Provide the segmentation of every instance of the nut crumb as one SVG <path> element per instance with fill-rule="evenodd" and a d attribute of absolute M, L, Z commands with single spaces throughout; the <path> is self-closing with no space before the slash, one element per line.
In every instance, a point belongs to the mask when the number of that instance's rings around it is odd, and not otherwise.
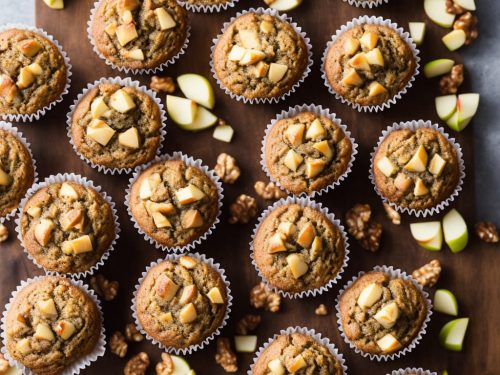
<path fill-rule="evenodd" d="M 254 307 L 258 309 L 263 308 L 271 312 L 276 312 L 280 310 L 281 298 L 279 294 L 275 293 L 267 287 L 264 283 L 260 283 L 253 288 L 250 293 L 250 304 Z"/>
<path fill-rule="evenodd" d="M 401 215 L 393 208 L 387 203 L 384 202 L 383 205 L 384 208 L 388 218 L 392 223 L 396 225 L 400 225 L 401 223 Z"/>
<path fill-rule="evenodd" d="M 145 375 L 148 367 L 150 363 L 149 356 L 145 352 L 141 352 L 136 355 L 129 360 L 125 366 L 124 371 L 124 375 Z"/>
<path fill-rule="evenodd" d="M 223 182 L 231 184 L 235 183 L 240 176 L 241 172 L 239 167 L 236 162 L 236 159 L 230 155 L 226 153 L 221 153 L 217 158 L 217 163 L 214 168 L 215 172 Z"/>
<path fill-rule="evenodd" d="M 128 349 L 128 345 L 122 333 L 118 331 L 116 331 L 111 337 L 109 343 L 109 347 L 111 352 L 121 358 L 125 357 Z"/>
<path fill-rule="evenodd" d="M 440 91 L 443 95 L 452 94 L 457 94 L 459 86 L 463 83 L 464 77 L 463 73 L 464 71 L 464 64 L 458 64 L 453 66 L 450 73 L 442 77 L 439 83 Z"/>
<path fill-rule="evenodd" d="M 174 370 L 174 365 L 171 357 L 169 353 L 163 352 L 161 355 L 162 362 L 157 363 L 156 368 L 155 366 L 156 374 L 159 375 L 169 375 L 173 374 Z"/>
<path fill-rule="evenodd" d="M 116 296 L 118 292 L 119 287 L 119 283 L 116 281 L 110 281 L 105 278 L 102 274 L 98 274 L 91 277 L 90 282 L 91 286 L 100 297 L 107 301 L 113 300 Z"/>
<path fill-rule="evenodd" d="M 142 342 L 144 338 L 144 337 L 133 323 L 130 323 L 126 325 L 125 330 L 125 334 L 127 341 L 132 342 Z"/>
<path fill-rule="evenodd" d="M 255 198 L 244 194 L 243 194 L 238 197 L 236 201 L 230 205 L 230 214 L 229 223 L 233 224 L 238 223 L 246 224 L 252 220 L 257 214 L 257 204 Z"/>
<path fill-rule="evenodd" d="M 483 241 L 487 243 L 495 243 L 499 242 L 499 234 L 497 229 L 494 223 L 487 221 L 483 222 L 480 222 L 475 225 L 475 230 L 478 237 Z"/>
<path fill-rule="evenodd" d="M 434 260 L 414 271 L 413 270 L 412 276 L 415 280 L 423 286 L 431 287 L 435 285 L 439 278 L 442 269 L 439 260 L 435 259 Z"/>
<path fill-rule="evenodd" d="M 173 78 L 171 77 L 160 77 L 155 75 L 151 77 L 150 88 L 155 91 L 158 92 L 165 92 L 169 94 L 171 94 L 175 92 L 176 88 L 175 82 Z"/>
<path fill-rule="evenodd" d="M 328 311 L 325 305 L 324 304 L 320 304 L 315 310 L 315 314 L 319 316 L 324 316 L 328 314 Z"/>
<path fill-rule="evenodd" d="M 266 183 L 262 181 L 257 181 L 254 185 L 255 192 L 264 199 L 269 200 L 275 200 L 287 197 L 286 193 L 277 186 L 272 182 Z"/>
<path fill-rule="evenodd" d="M 237 324 L 236 329 L 236 333 L 239 335 L 247 335 L 256 329 L 259 324 L 260 324 L 261 320 L 261 316 L 257 315 L 250 314 L 246 314 Z"/>
<path fill-rule="evenodd" d="M 461 29 L 465 31 L 466 37 L 465 45 L 470 45 L 478 36 L 478 30 L 477 25 L 478 21 L 477 17 L 470 12 L 467 12 L 462 15 L 454 22 L 453 27 L 454 30 L 457 30 Z"/>
<path fill-rule="evenodd" d="M 8 238 L 9 234 L 8 229 L 4 224 L 0 224 L 0 243 L 3 242 L 5 242 Z"/>
<path fill-rule="evenodd" d="M 460 15 L 466 12 L 466 9 L 465 9 L 459 5 L 453 0 L 446 0 L 446 12 L 450 14 Z"/>
<path fill-rule="evenodd" d="M 215 356 L 216 363 L 218 363 L 226 372 L 231 373 L 238 371 L 237 360 L 236 354 L 231 350 L 230 343 L 229 339 L 224 337 L 219 337 L 217 340 L 217 352 Z"/>
<path fill-rule="evenodd" d="M 382 232 L 382 225 L 379 223 L 371 220 L 371 207 L 367 204 L 357 204 L 346 212 L 346 222 L 348 231 L 356 240 L 360 241 L 361 246 L 365 249 L 374 252 L 379 249 Z"/>

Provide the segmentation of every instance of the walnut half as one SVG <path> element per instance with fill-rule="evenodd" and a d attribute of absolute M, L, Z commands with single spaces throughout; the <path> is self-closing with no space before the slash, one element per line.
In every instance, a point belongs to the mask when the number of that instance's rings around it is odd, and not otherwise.
<path fill-rule="evenodd" d="M 111 337 L 109 343 L 109 347 L 111 352 L 121 358 L 125 357 L 128 349 L 128 345 L 122 333 L 118 331 L 116 331 Z"/>
<path fill-rule="evenodd" d="M 255 198 L 244 194 L 241 194 L 237 199 L 230 207 L 230 214 L 229 223 L 233 224 L 238 223 L 246 224 L 252 220 L 256 216 L 257 212 L 257 204 Z"/>
<path fill-rule="evenodd" d="M 146 352 L 141 352 L 136 355 L 129 360 L 125 366 L 124 371 L 124 375 L 145 375 L 148 367 L 150 363 L 149 357 Z"/>
<path fill-rule="evenodd" d="M 237 323 L 236 329 L 236 333 L 239 335 L 247 335 L 257 328 L 261 321 L 261 316 L 257 315 L 247 314 Z"/>
<path fill-rule="evenodd" d="M 153 76 L 151 77 L 150 88 L 153 90 L 157 92 L 165 92 L 171 94 L 175 92 L 176 86 L 174 80 L 170 77 L 165 77 Z"/>
<path fill-rule="evenodd" d="M 272 182 L 266 183 L 262 181 L 257 181 L 254 185 L 255 192 L 262 198 L 268 200 L 275 200 L 280 199 L 286 197 L 286 193 L 277 186 Z"/>
<path fill-rule="evenodd" d="M 217 163 L 214 168 L 215 172 L 223 182 L 231 184 L 235 183 L 239 177 L 241 173 L 240 169 L 237 164 L 235 158 L 230 155 L 225 153 L 221 153 L 217 158 Z"/>
<path fill-rule="evenodd" d="M 230 343 L 229 339 L 224 337 L 219 337 L 217 340 L 217 352 L 215 356 L 216 363 L 218 363 L 226 372 L 231 373 L 238 371 L 237 360 L 236 354 L 231 350 Z"/>
<path fill-rule="evenodd" d="M 262 308 L 271 312 L 276 312 L 280 310 L 281 298 L 278 294 L 269 289 L 264 283 L 260 283 L 253 288 L 250 293 L 250 304 L 257 309 Z"/>
<path fill-rule="evenodd" d="M 357 204 L 346 212 L 346 222 L 348 231 L 356 240 L 360 241 L 361 246 L 365 249 L 374 252 L 379 249 L 382 232 L 382 225 L 379 223 L 371 220 L 371 207 L 367 204 Z"/>
<path fill-rule="evenodd" d="M 159 375 L 169 375 L 173 374 L 174 368 L 174 364 L 170 355 L 170 354 L 166 353 L 162 353 L 161 356 L 162 362 L 157 363 L 156 368 L 155 366 L 156 374 Z"/>
<path fill-rule="evenodd" d="M 5 242 L 8 238 L 9 234 L 8 229 L 4 224 L 0 224 L 0 243 L 3 242 Z"/>
<path fill-rule="evenodd" d="M 460 29 L 464 31 L 466 35 L 466 39 L 465 44 L 470 45 L 478 36 L 478 30 L 477 26 L 478 20 L 476 16 L 470 12 L 467 12 L 462 15 L 454 22 L 453 26 L 454 30 L 460 30 Z"/>
<path fill-rule="evenodd" d="M 441 265 L 438 259 L 434 259 L 434 260 L 414 271 L 413 270 L 412 276 L 417 282 L 423 286 L 431 287 L 435 285 L 439 278 L 441 271 Z"/>
<path fill-rule="evenodd" d="M 119 287 L 119 283 L 116 281 L 110 281 L 101 274 L 96 275 L 91 277 L 90 281 L 90 285 L 99 296 L 105 300 L 109 301 L 113 300 L 116 296 L 118 292 Z"/>
<path fill-rule="evenodd" d="M 475 225 L 475 229 L 476 233 L 481 240 L 488 243 L 495 243 L 499 242 L 499 235 L 496 227 L 494 223 L 486 221 L 484 222 L 480 222 Z"/>
<path fill-rule="evenodd" d="M 457 94 L 459 86 L 463 83 L 464 77 L 463 73 L 464 71 L 464 64 L 458 64 L 454 65 L 450 73 L 442 77 L 439 83 L 440 92 L 444 95 L 451 94 Z"/>

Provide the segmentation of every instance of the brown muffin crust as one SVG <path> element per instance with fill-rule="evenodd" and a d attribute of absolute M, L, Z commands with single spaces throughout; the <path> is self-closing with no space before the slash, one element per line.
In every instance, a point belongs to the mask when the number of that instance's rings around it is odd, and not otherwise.
<path fill-rule="evenodd" d="M 153 338 L 158 341 L 166 347 L 183 348 L 200 343 L 214 332 L 223 322 L 227 307 L 228 300 L 226 287 L 219 273 L 207 264 L 185 254 L 177 261 L 164 261 L 150 269 L 140 286 L 135 301 L 138 319 L 143 329 Z M 222 300 L 215 303 L 209 298 L 209 292 L 216 287 L 220 293 Z M 190 308 L 194 308 L 195 316 L 193 320 L 187 321 L 182 321 L 185 311 Z M 169 285 L 174 285 L 173 293 L 170 293 Z"/>
<path fill-rule="evenodd" d="M 6 325 L 7 349 L 11 357 L 38 374 L 43 375 L 54 375 L 62 372 L 73 363 L 93 350 L 97 343 L 100 336 L 101 322 L 100 314 L 94 302 L 87 294 L 68 279 L 61 277 L 47 276 L 24 287 L 17 295 L 7 312 Z M 39 338 L 35 332 L 42 326 L 48 328 L 50 340 Z M 40 304 L 48 301 L 56 309 L 50 313 L 44 311 Z M 64 339 L 65 332 L 70 332 L 72 326 L 74 330 L 70 336 Z"/>
<path fill-rule="evenodd" d="M 63 57 L 57 47 L 49 40 L 36 32 L 13 28 L 0 33 L 0 114 L 32 114 L 59 98 L 67 83 L 67 69 Z M 32 82 L 27 85 L 21 84 L 19 77 L 22 70 L 26 71 L 31 64 L 38 64 L 42 71 L 35 74 L 30 69 L 27 74 L 32 76 Z M 32 45 L 31 50 L 27 46 Z"/>
<path fill-rule="evenodd" d="M 317 115 L 311 112 L 302 112 L 296 116 L 277 121 L 271 129 L 267 138 L 265 146 L 265 159 L 268 171 L 273 179 L 290 192 L 297 195 L 303 193 L 311 194 L 312 192 L 319 191 L 336 181 L 347 169 L 352 155 L 352 143 L 341 128 L 327 117 Z M 285 164 L 291 150 L 303 159 L 295 171 Z M 313 174 L 308 173 L 308 163 L 320 163 L 320 172 Z M 312 130 L 318 123 L 322 132 L 308 138 L 308 130 Z M 332 155 L 326 155 L 315 147 L 319 147 L 326 140 L 327 148 Z M 299 136 L 291 140 L 290 132 L 298 131 Z M 297 138 L 296 144 L 292 141 Z"/>

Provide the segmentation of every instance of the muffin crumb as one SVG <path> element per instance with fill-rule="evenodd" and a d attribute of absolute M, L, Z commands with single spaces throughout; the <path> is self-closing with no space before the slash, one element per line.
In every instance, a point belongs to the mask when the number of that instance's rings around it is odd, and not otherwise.
<path fill-rule="evenodd" d="M 319 316 L 326 316 L 328 314 L 328 310 L 324 304 L 320 304 L 315 310 L 315 314 Z"/>

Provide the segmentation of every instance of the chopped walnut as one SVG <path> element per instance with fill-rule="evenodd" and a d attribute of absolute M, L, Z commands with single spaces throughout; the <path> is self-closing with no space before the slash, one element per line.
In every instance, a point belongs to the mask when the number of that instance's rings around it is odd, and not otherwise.
<path fill-rule="evenodd" d="M 250 293 L 250 302 L 252 306 L 258 309 L 263 308 L 271 312 L 276 312 L 280 310 L 281 298 L 278 294 L 269 289 L 264 283 L 260 283 L 253 288 Z"/>
<path fill-rule="evenodd" d="M 144 337 L 138 330 L 137 328 L 134 324 L 130 323 L 126 325 L 125 330 L 125 334 L 127 341 L 132 342 L 139 342 L 143 341 Z"/>
<path fill-rule="evenodd" d="M 233 184 L 239 177 L 241 173 L 240 169 L 237 164 L 235 158 L 230 155 L 225 153 L 221 153 L 217 158 L 217 163 L 214 168 L 215 173 L 220 177 L 222 181 L 226 183 Z"/>
<path fill-rule="evenodd" d="M 315 314 L 319 316 L 324 316 L 328 314 L 328 311 L 325 305 L 324 304 L 320 304 L 315 310 Z"/>
<path fill-rule="evenodd" d="M 254 186 L 255 192 L 261 197 L 267 200 L 275 200 L 283 198 L 287 196 L 286 193 L 277 186 L 272 182 L 266 183 L 262 181 L 257 181 Z"/>
<path fill-rule="evenodd" d="M 463 64 L 454 65 L 450 73 L 442 77 L 439 84 L 440 91 L 443 95 L 452 94 L 457 94 L 459 86 L 463 83 L 464 77 L 463 72 L 464 74 L 464 68 Z"/>
<path fill-rule="evenodd" d="M 174 369 L 174 364 L 170 355 L 170 354 L 164 352 L 161 355 L 162 362 L 157 363 L 156 368 L 155 366 L 156 374 L 159 375 L 170 375 L 173 373 Z"/>
<path fill-rule="evenodd" d="M 476 233 L 481 240 L 488 243 L 495 243 L 499 242 L 499 235 L 496 227 L 494 223 L 485 221 L 487 222 L 480 222 L 475 225 L 475 229 Z"/>
<path fill-rule="evenodd" d="M 5 242 L 8 238 L 9 234 L 8 229 L 4 224 L 0 224 L 0 243 L 3 242 Z"/>
<path fill-rule="evenodd" d="M 128 345 L 122 333 L 118 331 L 117 331 L 111 336 L 109 344 L 110 350 L 113 354 L 114 354 L 121 358 L 125 357 L 128 349 Z"/>
<path fill-rule="evenodd" d="M 401 215 L 387 203 L 384 202 L 383 205 L 384 209 L 389 220 L 391 220 L 392 223 L 396 225 L 400 225 L 401 223 Z"/>
<path fill-rule="evenodd" d="M 2 353 L 0 353 L 0 375 L 5 375 L 10 368 L 10 366 L 8 362 L 4 357 Z"/>
<path fill-rule="evenodd" d="M 423 286 L 431 287 L 435 285 L 439 278 L 442 269 L 439 260 L 435 259 L 416 270 L 412 272 L 412 276 L 415 280 Z"/>
<path fill-rule="evenodd" d="M 257 204 L 255 198 L 244 194 L 241 194 L 234 203 L 232 203 L 229 209 L 231 215 L 229 219 L 229 223 L 233 224 L 238 223 L 246 224 L 250 221 L 256 216 L 257 212 Z"/>
<path fill-rule="evenodd" d="M 466 9 L 463 8 L 459 5 L 453 0 L 446 0 L 446 12 L 451 14 L 460 15 L 466 12 Z"/>
<path fill-rule="evenodd" d="M 98 274 L 91 277 L 90 282 L 91 287 L 94 289 L 97 294 L 105 300 L 109 301 L 113 300 L 116 296 L 118 292 L 119 284 L 117 281 L 110 281 L 105 278 L 102 274 Z"/>
<path fill-rule="evenodd" d="M 367 204 L 357 204 L 347 211 L 346 216 L 346 222 L 348 231 L 356 240 L 360 241 L 361 246 L 365 249 L 374 252 L 378 250 L 382 233 L 382 227 L 380 223 L 371 220 L 371 207 Z"/>
<path fill-rule="evenodd" d="M 237 324 L 236 329 L 236 333 L 239 335 L 247 335 L 257 328 L 261 321 L 261 316 L 257 315 L 250 314 L 246 314 Z"/>
<path fill-rule="evenodd" d="M 149 356 L 144 352 L 140 352 L 140 353 L 131 358 L 127 363 L 124 369 L 124 375 L 145 375 L 148 367 L 150 363 Z"/>
<path fill-rule="evenodd" d="M 238 371 L 237 360 L 236 354 L 231 350 L 230 343 L 229 339 L 224 337 L 219 337 L 217 340 L 217 352 L 215 356 L 216 361 L 226 372 L 231 373 Z"/>
<path fill-rule="evenodd" d="M 477 17 L 470 12 L 467 12 L 462 15 L 454 22 L 453 27 L 456 30 L 463 29 L 466 35 L 466 40 L 464 44 L 469 45 L 478 37 L 478 32 L 477 25 L 478 21 Z"/>
<path fill-rule="evenodd" d="M 170 77 L 163 77 L 153 76 L 151 77 L 150 88 L 153 90 L 157 92 L 165 92 L 170 94 L 174 93 L 176 88 L 175 81 Z"/>

